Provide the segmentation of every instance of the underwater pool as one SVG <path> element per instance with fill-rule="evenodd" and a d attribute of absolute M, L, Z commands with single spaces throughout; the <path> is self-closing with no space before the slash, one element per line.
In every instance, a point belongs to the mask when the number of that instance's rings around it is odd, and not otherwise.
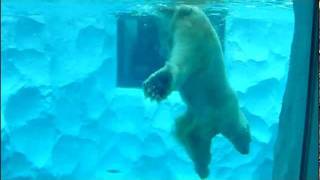
<path fill-rule="evenodd" d="M 171 49 L 174 45 L 161 31 L 171 24 L 157 24 L 155 8 L 160 4 L 170 6 L 176 3 L 169 1 L 148 1 L 58 0 L 1 0 L 1 175 L 2 180 L 178 180 L 194 180 L 199 178 L 194 168 L 193 162 L 183 146 L 176 140 L 174 133 L 175 119 L 183 114 L 189 107 L 177 91 L 173 91 L 168 97 L 158 103 L 145 97 L 142 83 L 153 72 L 163 66 L 172 54 Z M 190 0 L 176 4 L 189 4 L 200 7 L 206 15 L 217 32 L 224 58 L 224 67 L 228 81 L 238 100 L 240 109 L 248 121 L 251 134 L 250 152 L 244 155 L 238 152 L 231 142 L 220 134 L 213 138 L 210 150 L 212 156 L 209 166 L 210 174 L 207 180 L 272 180 L 273 167 L 277 165 L 274 160 L 275 146 L 279 128 L 279 119 L 287 83 L 295 23 L 293 3 L 289 0 L 269 1 L 197 1 Z M 204 93 L 196 90 L 215 77 L 209 77 L 207 82 L 198 82 L 193 93 Z"/>

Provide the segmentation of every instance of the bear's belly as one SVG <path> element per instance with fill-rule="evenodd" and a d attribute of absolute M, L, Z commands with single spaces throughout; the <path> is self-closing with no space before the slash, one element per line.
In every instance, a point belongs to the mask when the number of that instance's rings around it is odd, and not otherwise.
<path fill-rule="evenodd" d="M 228 116 L 233 116 L 234 113 L 230 113 L 238 109 L 237 104 L 236 96 L 232 90 L 227 84 L 222 81 L 214 81 L 212 78 L 213 76 L 206 74 L 191 77 L 183 84 L 179 90 L 181 96 L 188 108 L 188 111 L 193 114 L 197 123 L 205 128 L 209 128 L 211 132 L 212 130 L 218 133 L 222 126 L 230 120 L 235 119 Z"/>
<path fill-rule="evenodd" d="M 205 107 L 215 108 L 219 108 L 225 105 L 230 98 L 234 98 L 233 96 L 233 92 L 226 82 L 228 82 L 222 78 L 218 77 L 219 79 L 223 79 L 223 81 L 217 81 L 213 79 L 213 75 L 209 73 L 203 73 L 203 74 L 196 76 L 189 77 L 185 83 L 180 87 L 179 91 L 184 102 L 190 107 L 201 110 Z"/>

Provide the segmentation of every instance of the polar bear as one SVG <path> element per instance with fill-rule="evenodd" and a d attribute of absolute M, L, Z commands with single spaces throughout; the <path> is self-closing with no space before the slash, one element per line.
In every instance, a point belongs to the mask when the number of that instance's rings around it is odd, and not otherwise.
<path fill-rule="evenodd" d="M 208 18 L 201 9 L 195 6 L 181 5 L 172 8 L 160 8 L 162 18 L 166 18 L 167 26 L 170 30 L 170 34 L 172 39 L 172 47 L 169 58 L 165 65 L 146 79 L 143 84 L 144 93 L 146 97 L 159 102 L 164 99 L 174 90 L 179 91 L 181 96 L 187 107 L 186 112 L 175 120 L 175 135 L 178 141 L 182 144 L 188 155 L 192 159 L 196 171 L 202 180 L 209 176 L 209 165 L 211 158 L 210 148 L 212 138 L 219 134 L 221 134 L 232 142 L 233 146 L 242 154 L 248 154 L 251 137 L 248 122 L 240 110 L 237 98 L 230 86 L 227 79 L 224 64 L 222 49 L 216 32 Z"/>

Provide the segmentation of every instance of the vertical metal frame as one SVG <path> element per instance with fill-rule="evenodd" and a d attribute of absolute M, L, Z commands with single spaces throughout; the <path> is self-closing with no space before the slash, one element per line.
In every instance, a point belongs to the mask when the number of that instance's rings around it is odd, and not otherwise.
<path fill-rule="evenodd" d="M 314 154 L 317 149 L 315 145 L 317 138 L 313 137 L 316 132 L 317 124 L 316 120 L 318 115 L 316 104 L 317 99 L 316 90 L 317 84 L 316 80 L 317 76 L 317 59 L 315 53 L 317 47 L 316 43 L 318 38 L 316 34 L 315 26 L 316 20 L 314 11 L 317 6 L 315 0 L 293 0 L 294 13 L 295 17 L 294 36 L 291 49 L 291 53 L 287 86 L 284 96 L 283 106 L 281 111 L 278 132 L 278 136 L 275 144 L 273 174 L 273 180 L 313 180 L 316 174 L 314 164 L 317 164 Z"/>
<path fill-rule="evenodd" d="M 318 102 L 319 98 L 319 80 L 318 82 L 319 74 L 319 28 L 318 3 L 317 1 L 314 1 L 313 10 L 313 16 L 312 39 L 312 43 L 310 51 L 309 78 L 307 103 L 305 123 L 303 142 L 303 147 L 301 161 L 300 176 L 300 180 L 311 180 L 319 178 L 317 166 L 318 160 L 317 154 L 318 154 L 318 132 L 319 125 L 318 118 L 319 106 Z"/>

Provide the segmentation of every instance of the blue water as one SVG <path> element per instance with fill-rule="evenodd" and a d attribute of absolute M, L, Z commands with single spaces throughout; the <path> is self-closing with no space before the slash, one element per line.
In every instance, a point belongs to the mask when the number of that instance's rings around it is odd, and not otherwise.
<path fill-rule="evenodd" d="M 1 155 L 1 180 L 41 180 L 64 179 L 118 180 L 193 180 L 198 178 L 194 171 L 192 163 L 181 146 L 173 139 L 172 130 L 174 119 L 185 110 L 185 106 L 177 92 L 172 93 L 166 100 L 158 104 L 145 99 L 142 90 L 138 87 L 121 87 L 117 86 L 118 52 L 127 53 L 117 49 L 117 20 L 120 13 L 129 13 L 132 17 L 149 16 L 155 3 L 120 1 L 116 3 L 90 0 L 80 2 L 56 0 L 36 1 L 3 0 L 1 4 Z M 291 3 L 285 2 L 274 4 L 272 2 L 244 4 L 230 1 L 229 3 L 213 3 L 202 6 L 209 15 L 220 9 L 226 10 L 224 36 L 223 35 L 225 62 L 228 78 L 239 99 L 241 108 L 248 120 L 252 131 L 252 141 L 250 155 L 242 155 L 235 150 L 230 142 L 220 135 L 213 140 L 209 179 L 230 180 L 238 179 L 251 180 L 266 180 L 271 178 L 273 148 L 288 70 L 288 63 L 293 31 L 293 12 Z"/>

